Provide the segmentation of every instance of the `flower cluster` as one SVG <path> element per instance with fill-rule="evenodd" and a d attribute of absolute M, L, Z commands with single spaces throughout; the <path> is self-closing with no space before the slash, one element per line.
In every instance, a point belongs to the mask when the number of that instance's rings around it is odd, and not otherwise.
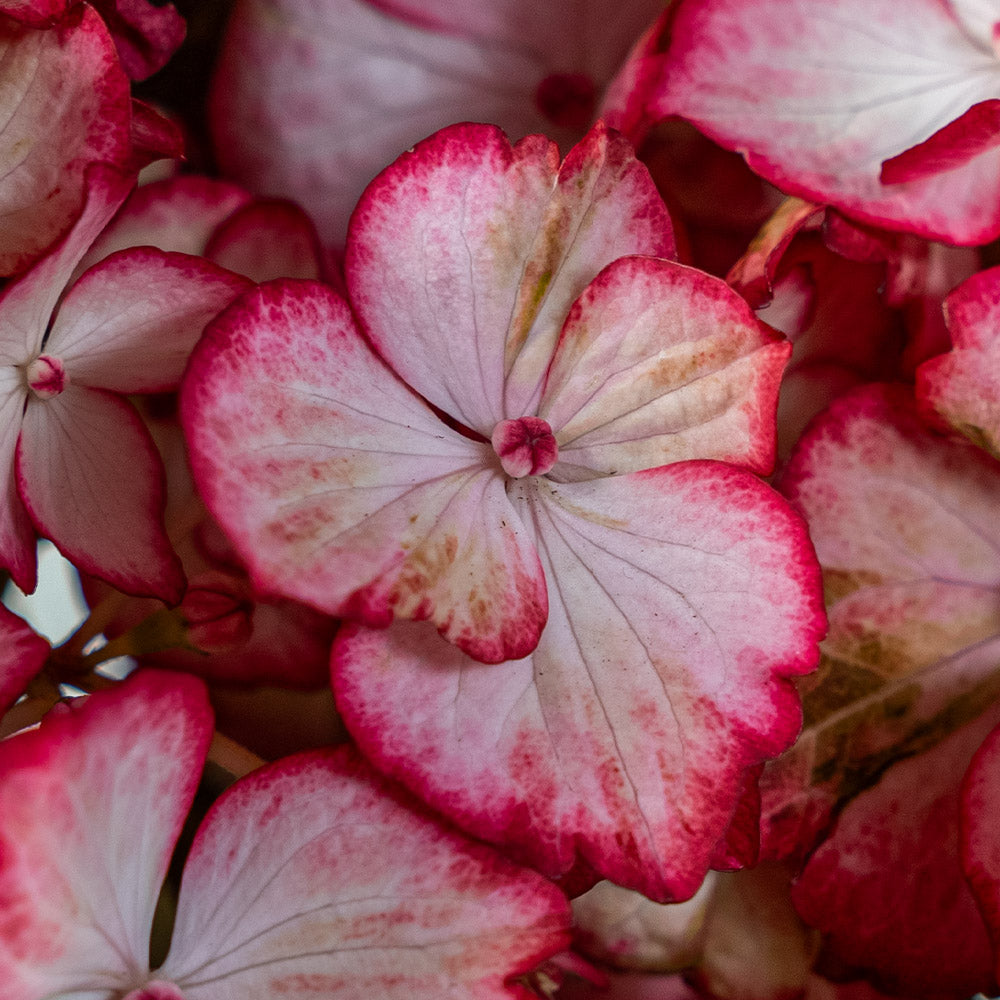
<path fill-rule="evenodd" d="M 90 612 L 58 646 L 0 605 L 0 1000 L 335 1000 L 367 992 L 398 999 L 642 996 L 695 1000 L 958 1000 L 999 990 L 1000 846 L 992 819 L 1000 783 L 1000 267 L 1000 0 L 579 0 L 420 0 L 235 0 L 224 33 L 211 37 L 208 3 L 159 7 L 147 0 L 0 0 L 0 563 L 11 592 L 39 587 L 37 542 L 47 538 L 79 574 Z M 212 83 L 185 100 L 169 74 L 209 33 Z"/>

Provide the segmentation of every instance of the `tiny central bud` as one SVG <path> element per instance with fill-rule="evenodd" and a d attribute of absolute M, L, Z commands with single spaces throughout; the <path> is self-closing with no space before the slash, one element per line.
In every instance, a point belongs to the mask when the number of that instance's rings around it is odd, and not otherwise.
<path fill-rule="evenodd" d="M 528 416 L 516 419 L 500 421 L 493 430 L 491 442 L 505 472 L 514 479 L 530 475 L 542 475 L 551 470 L 558 458 L 558 446 L 549 424 L 540 418 Z"/>
<path fill-rule="evenodd" d="M 37 397 L 44 400 L 53 398 L 63 392 L 69 381 L 62 362 L 59 358 L 46 355 L 40 355 L 27 366 L 25 373 L 27 384 Z"/>

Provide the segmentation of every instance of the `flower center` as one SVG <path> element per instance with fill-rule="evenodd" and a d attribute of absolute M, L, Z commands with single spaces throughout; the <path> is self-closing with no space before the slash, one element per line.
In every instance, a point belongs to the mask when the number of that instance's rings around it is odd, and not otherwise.
<path fill-rule="evenodd" d="M 69 381 L 69 377 L 66 373 L 61 359 L 47 355 L 40 355 L 31 362 L 26 368 L 25 375 L 28 386 L 35 394 L 39 398 L 44 400 L 53 398 L 63 392 Z"/>
<path fill-rule="evenodd" d="M 551 470 L 558 458 L 558 446 L 549 424 L 538 417 L 528 416 L 516 419 L 500 421 L 493 430 L 491 442 L 505 472 L 514 479 L 530 475 L 542 475 Z"/>
<path fill-rule="evenodd" d="M 579 73 L 555 73 L 543 78 L 536 89 L 535 100 L 538 110 L 550 121 L 557 126 L 584 131 L 591 123 L 596 107 L 597 95 L 595 85 L 589 76 Z"/>

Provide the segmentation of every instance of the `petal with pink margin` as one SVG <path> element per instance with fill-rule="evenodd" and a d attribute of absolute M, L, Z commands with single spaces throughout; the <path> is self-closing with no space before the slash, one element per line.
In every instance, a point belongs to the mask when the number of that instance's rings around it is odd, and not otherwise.
<path fill-rule="evenodd" d="M 160 458 L 138 414 L 129 402 L 114 394 L 69 384 L 61 394 L 47 400 L 29 399 L 17 448 L 18 487 L 22 498 L 39 532 L 48 538 L 83 572 L 92 573 L 128 594 L 158 597 L 171 604 L 179 602 L 184 590 L 184 573 L 163 529 L 164 475 Z"/>
<path fill-rule="evenodd" d="M 388 998 L 526 999 L 534 994 L 510 980 L 567 947 L 570 915 L 566 897 L 536 873 L 519 868 L 488 847 L 465 840 L 372 770 L 354 751 L 344 748 L 297 755 L 250 774 L 223 795 L 205 818 L 185 866 L 171 952 L 157 975 L 175 981 L 189 1000 L 210 1000 L 221 995 L 266 1000 L 291 992 L 304 1000 L 377 995 Z"/>
<path fill-rule="evenodd" d="M 993 975 L 994 961 L 986 929 L 960 867 L 959 850 L 960 781 L 975 751 L 1000 718 L 1000 706 L 994 705 L 982 716 L 957 731 L 928 752 L 900 761 L 885 772 L 878 784 L 857 796 L 842 811 L 832 834 L 812 856 L 791 892 L 801 918 L 824 933 L 825 949 L 833 966 L 867 972 L 876 985 L 893 994 L 918 997 L 969 996 L 980 990 L 994 996 L 997 984 Z"/>
<path fill-rule="evenodd" d="M 225 529 L 260 590 L 296 598 L 330 614 L 354 617 L 381 628 L 395 615 L 432 620 L 448 638 L 487 662 L 524 655 L 534 647 L 546 616 L 545 582 L 528 532 L 505 494 L 503 477 L 490 444 L 470 440 L 448 427 L 375 356 L 356 330 L 348 305 L 324 285 L 280 280 L 263 286 L 243 297 L 209 327 L 194 355 L 182 390 L 182 421 L 191 451 L 192 469 L 206 504 Z"/>
<path fill-rule="evenodd" d="M 26 593 L 34 592 L 37 581 L 36 538 L 34 528 L 18 492 L 16 469 L 16 452 L 26 395 L 23 373 L 16 367 L 4 365 L 0 369 L 0 565 L 9 571 L 14 582 Z"/>
<path fill-rule="evenodd" d="M 68 229 L 83 200 L 84 174 L 88 163 L 99 162 L 124 167 L 129 159 L 131 110 L 128 81 L 121 69 L 110 37 L 98 14 L 86 4 L 79 4 L 52 30 L 25 29 L 11 22 L 0 26 L 0 81 L 7 94 L 0 133 L 0 213 L 5 221 L 0 234 L 0 275 L 22 270 Z"/>
<path fill-rule="evenodd" d="M 879 179 L 881 164 L 929 138 L 979 102 L 994 98 L 1000 83 L 1000 63 L 992 47 L 975 38 L 945 2 L 920 0 L 902 7 L 891 0 L 847 0 L 834 6 L 818 0 L 702 0 L 682 4 L 671 24 L 671 45 L 651 110 L 660 116 L 682 115 L 722 145 L 742 150 L 752 168 L 788 193 L 831 204 L 867 222 L 961 244 L 985 243 L 1000 232 L 1000 150 L 992 149 L 973 157 L 960 167 L 923 179 L 885 186 Z"/>
<path fill-rule="evenodd" d="M 203 255 L 213 232 L 223 221 L 253 198 L 248 191 L 230 182 L 197 175 L 179 175 L 137 187 L 127 199 L 115 217 L 99 235 L 80 264 L 83 270 L 116 251 L 136 246 L 153 246 L 164 251 Z"/>
<path fill-rule="evenodd" d="M 332 680 L 338 706 L 362 750 L 383 770 L 398 778 L 470 833 L 499 845 L 551 877 L 563 876 L 582 861 L 602 877 L 660 900 L 685 898 L 696 890 L 744 790 L 744 770 L 787 747 L 799 732 L 800 710 L 790 678 L 813 668 L 824 623 L 817 569 L 803 524 L 777 494 L 746 472 L 715 462 L 689 462 L 624 476 L 566 485 L 526 479 L 518 484 L 526 520 L 533 518 L 550 591 L 549 621 L 532 656 L 486 670 L 421 626 L 398 624 L 384 632 L 347 627 L 333 645 Z"/>
<path fill-rule="evenodd" d="M 1000 839 L 997 835 L 996 817 L 1000 808 L 1000 726 L 985 738 L 973 756 L 961 786 L 959 834 L 962 870 L 975 897 L 997 955 L 995 973 L 1000 980 Z"/>
<path fill-rule="evenodd" d="M 236 211 L 215 229 L 206 247 L 205 255 L 222 266 L 259 282 L 283 277 L 316 280 L 323 276 L 323 252 L 313 223 L 302 209 L 293 202 L 277 199 L 257 199 Z"/>
<path fill-rule="evenodd" d="M 208 322 L 251 286 L 251 282 L 200 257 L 169 253 L 146 247 L 126 249 L 104 259 L 83 274 L 62 300 L 45 344 L 45 353 L 59 357 L 73 383 L 123 393 L 163 392 L 176 389 L 193 348 Z"/>
<path fill-rule="evenodd" d="M 529 415 L 537 404 L 544 375 L 571 304 L 605 265 L 626 254 L 674 255 L 671 222 L 648 174 L 625 139 L 596 126 L 558 167 L 554 145 L 535 135 L 513 146 L 495 126 L 462 124 L 441 130 L 395 161 L 367 189 L 352 219 L 345 260 L 348 288 L 366 334 L 395 371 L 428 400 L 488 439 L 497 421 Z"/>
<path fill-rule="evenodd" d="M 630 472 L 681 460 L 709 458 L 739 464 L 764 475 L 771 472 L 774 460 L 776 407 L 782 374 L 792 346 L 756 320 L 746 303 L 721 280 L 674 262 L 645 257 L 624 257 L 607 266 L 584 291 L 570 311 L 545 380 L 538 416 L 550 424 L 559 446 L 559 459 L 551 474 L 554 479 L 579 479 Z"/>
<path fill-rule="evenodd" d="M 0 743 L 0 893 L 4 903 L 4 932 L 0 937 L 0 972 L 8 1000 L 31 1000 L 55 994 L 115 996 L 145 974 L 154 908 L 174 847 L 195 794 L 212 731 L 211 713 L 202 683 L 191 677 L 143 670 L 112 690 L 59 706 L 43 719 L 40 729 L 19 734 Z"/>
<path fill-rule="evenodd" d="M 24 692 L 26 684 L 39 672 L 47 657 L 50 647 L 48 642 L 40 636 L 24 621 L 0 604 L 0 684 L 0 718 Z"/>
<path fill-rule="evenodd" d="M 70 0 L 0 0 L 0 13 L 24 24 L 39 27 L 49 26 L 66 12 Z"/>
<path fill-rule="evenodd" d="M 134 80 L 143 80 L 163 67 L 181 44 L 185 37 L 186 27 L 184 19 L 172 4 L 154 4 L 146 0 L 93 0 L 114 38 L 119 59 L 128 76 Z"/>
<path fill-rule="evenodd" d="M 950 352 L 928 360 L 917 369 L 916 383 L 918 399 L 972 441 L 1000 460 L 1000 337 L 996 334 L 1000 321 L 1000 269 L 996 267 L 974 274 L 948 296 L 944 304 L 946 320 L 953 346 Z"/>

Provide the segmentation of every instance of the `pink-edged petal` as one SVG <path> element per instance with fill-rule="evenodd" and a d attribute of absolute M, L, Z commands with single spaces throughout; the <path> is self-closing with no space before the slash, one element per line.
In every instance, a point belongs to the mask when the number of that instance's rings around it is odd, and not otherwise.
<path fill-rule="evenodd" d="M 962 165 L 930 177 L 886 185 L 879 180 L 882 163 L 925 141 L 978 103 L 995 98 L 1000 82 L 1000 63 L 992 46 L 971 34 L 946 3 L 924 0 L 902 6 L 890 0 L 851 0 L 833 5 L 814 0 L 713 0 L 683 3 L 671 23 L 671 46 L 653 106 L 660 115 L 682 114 L 726 147 L 743 150 L 751 167 L 787 192 L 834 205 L 864 220 L 930 237 L 971 244 L 988 241 L 1000 231 L 1000 148 L 975 154 Z"/>
<path fill-rule="evenodd" d="M 584 863 L 599 875 L 658 899 L 685 898 L 696 889 L 743 793 L 745 769 L 788 746 L 798 732 L 801 716 L 789 677 L 813 668 L 824 619 L 817 590 L 818 574 L 802 523 L 773 491 L 745 472 L 717 463 L 692 461 L 625 476 L 566 485 L 528 479 L 516 488 L 535 528 L 549 586 L 549 619 L 537 648 L 529 658 L 486 669 L 420 626 L 398 624 L 383 633 L 357 628 L 342 632 L 333 649 L 333 686 L 345 721 L 368 756 L 474 835 L 496 843 L 554 878 Z"/>
<path fill-rule="evenodd" d="M 410 1000 L 528 998 L 533 994 L 512 980 L 568 946 L 569 909 L 564 895 L 538 875 L 514 865 L 492 850 L 461 837 L 375 773 L 347 748 L 289 757 L 240 781 L 215 804 L 199 831 L 185 867 L 171 952 L 157 976 L 176 982 L 187 1000 L 214 1000 L 220 996 L 262 1000 L 292 994 L 305 1000 L 334 1000 L 369 995 Z"/>
<path fill-rule="evenodd" d="M 895 995 L 919 997 L 967 997 L 980 990 L 995 996 L 994 961 L 984 923 L 962 874 L 959 857 L 959 784 L 974 752 L 1000 717 L 995 705 L 981 717 L 953 734 L 930 751 L 892 765 L 875 787 L 863 792 L 845 807 L 832 834 L 812 856 L 793 890 L 793 902 L 806 923 L 822 931 L 832 966 L 866 972 L 876 985 Z"/>
<path fill-rule="evenodd" d="M 15 583 L 25 592 L 33 592 L 37 582 L 36 538 L 34 529 L 18 492 L 15 468 L 15 458 L 26 394 L 23 373 L 15 367 L 3 366 L 0 370 L 0 565 L 9 571 Z"/>
<path fill-rule="evenodd" d="M 762 785 L 768 855 L 794 854 L 810 850 L 841 804 L 877 778 L 894 759 L 932 746 L 997 698 L 1000 688 L 1000 538 L 996 514 L 1000 465 L 961 438 L 936 435 L 918 419 L 912 397 L 904 387 L 875 386 L 848 392 L 811 425 L 791 458 L 780 485 L 806 517 L 823 570 L 830 626 L 819 671 L 803 685 L 806 726 L 794 749 L 765 769 Z"/>
<path fill-rule="evenodd" d="M 125 393 L 159 392 L 175 389 L 194 346 L 208 322 L 251 284 L 248 280 L 201 258 L 140 247 L 118 252 L 93 266 L 75 283 L 61 304 L 45 346 L 46 353 L 60 358 L 74 383 Z"/>
<path fill-rule="evenodd" d="M 164 498 L 163 470 L 156 449 L 133 406 L 119 396 L 70 384 L 61 394 L 47 400 L 29 399 L 17 451 L 18 489 L 37 528 L 83 571 L 100 577 L 126 593 L 159 597 L 174 604 L 183 594 L 184 575 L 162 525 Z"/>
<path fill-rule="evenodd" d="M 24 691 L 26 685 L 39 671 L 47 658 L 50 647 L 48 642 L 36 633 L 27 623 L 0 604 L 0 718 L 11 707 Z"/>
<path fill-rule="evenodd" d="M 992 268 L 970 277 L 945 300 L 946 319 L 953 346 L 951 351 L 925 362 L 917 370 L 917 396 L 953 427 L 995 457 L 1000 458 L 1000 337 L 997 332 L 1000 315 L 1000 268 Z"/>
<path fill-rule="evenodd" d="M 1000 804 L 1000 726 L 986 737 L 973 756 L 962 783 L 960 805 L 959 845 L 962 870 L 976 899 L 997 955 L 996 974 L 1000 977 L 1000 872 L 1000 839 L 997 835 L 996 818 Z"/>
<path fill-rule="evenodd" d="M 453 641 L 485 661 L 523 655 L 533 648 L 546 616 L 545 584 L 528 533 L 507 497 L 499 464 L 489 444 L 469 440 L 449 428 L 377 359 L 355 329 L 348 305 L 324 285 L 277 281 L 245 296 L 211 326 L 195 353 L 182 392 L 182 416 L 196 480 L 208 506 L 226 530 L 261 590 L 293 597 L 332 614 L 353 616 L 382 627 L 397 616 L 431 620 Z"/>
<path fill-rule="evenodd" d="M 880 175 L 883 184 L 891 184 L 926 178 L 959 167 L 976 156 L 993 148 L 1000 144 L 1000 100 L 990 99 L 974 105 L 958 118 L 941 128 L 923 142 L 883 162 Z"/>
<path fill-rule="evenodd" d="M 143 80 L 163 67 L 183 41 L 186 31 L 185 21 L 172 4 L 155 5 L 146 0 L 94 0 L 94 4 L 108 25 L 115 42 L 120 61 L 128 76 L 134 80 Z"/>
<path fill-rule="evenodd" d="M 164 160 L 176 161 L 185 154 L 185 137 L 179 123 L 150 104 L 133 98 L 131 103 L 132 113 L 130 132 L 131 152 L 127 166 L 131 172 L 138 173 L 157 161 Z M 164 169 L 169 173 L 171 164 L 164 164 Z"/>
<path fill-rule="evenodd" d="M 3 181 L 0 185 L 0 275 L 22 270 L 68 229 L 82 202 L 86 164 L 98 161 L 119 166 L 126 165 L 129 153 L 130 100 L 127 80 L 118 63 L 113 44 L 99 15 L 88 4 L 77 5 L 56 27 L 46 30 L 23 28 L 9 21 L 0 26 L 0 170 Z"/>
<path fill-rule="evenodd" d="M 136 246 L 153 246 L 162 250 L 203 256 L 213 232 L 222 222 L 251 200 L 251 193 L 232 183 L 197 175 L 180 175 L 137 187 L 94 243 L 81 264 L 84 269 L 116 251 Z"/>
<path fill-rule="evenodd" d="M 56 306 L 77 265 L 89 246 L 118 209 L 134 182 L 132 178 L 98 165 L 90 168 L 87 173 L 87 197 L 83 212 L 67 235 L 27 273 L 4 289 L 0 301 L 0 349 L 3 359 L 19 364 L 27 364 L 38 354 Z"/>
<path fill-rule="evenodd" d="M 775 420 L 779 383 L 792 346 L 757 321 L 746 303 L 721 280 L 669 261 L 644 257 L 626 257 L 611 264 L 594 279 L 571 309 L 546 379 L 538 415 L 552 426 L 560 450 L 553 477 L 574 479 L 629 472 L 691 458 L 712 458 L 743 465 L 759 473 L 770 473 L 774 460 Z"/>
<path fill-rule="evenodd" d="M 1 0 L 0 5 L 0 13 L 24 24 L 39 27 L 49 26 L 64 15 L 71 0 Z"/>
<path fill-rule="evenodd" d="M 220 265 L 259 282 L 283 277 L 317 280 L 323 276 L 322 251 L 314 225 L 304 211 L 292 202 L 275 199 L 261 199 L 241 208 L 216 229 L 206 247 L 205 254 Z"/>
<path fill-rule="evenodd" d="M 428 400 L 488 438 L 499 419 L 518 419 L 537 407 L 541 383 L 570 305 L 605 265 L 627 253 L 672 256 L 674 247 L 669 218 L 648 174 L 626 141 L 597 126 L 557 167 L 555 147 L 536 135 L 513 147 L 496 127 L 460 124 L 440 131 L 397 160 L 369 186 L 352 219 L 345 262 L 349 291 L 367 333 L 391 366 Z"/>
<path fill-rule="evenodd" d="M 115 689 L 57 708 L 44 719 L 40 729 L 23 733 L 0 743 L 0 897 L 3 901 L 4 932 L 0 939 L 0 977 L 9 1000 L 37 1000 L 46 996 L 118 997 L 145 980 L 153 912 L 175 843 L 194 796 L 212 731 L 211 712 L 200 680 L 144 670 Z"/>

